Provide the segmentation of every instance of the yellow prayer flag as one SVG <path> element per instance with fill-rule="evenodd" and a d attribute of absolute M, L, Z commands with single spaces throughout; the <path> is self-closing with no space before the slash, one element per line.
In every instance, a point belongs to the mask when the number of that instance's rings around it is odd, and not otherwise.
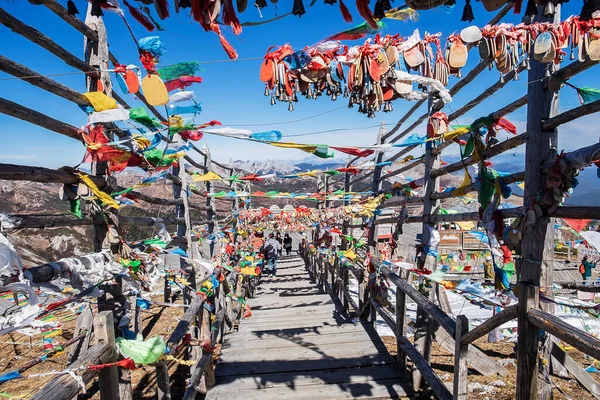
<path fill-rule="evenodd" d="M 204 181 L 221 180 L 222 178 L 217 174 L 211 171 L 201 176 L 195 175 L 193 176 L 193 180 L 196 182 L 200 181 Z"/>
<path fill-rule="evenodd" d="M 108 96 L 102 92 L 96 91 L 92 92 L 83 93 L 83 96 L 87 98 L 96 112 L 99 112 L 117 108 L 116 100 Z"/>
<path fill-rule="evenodd" d="M 117 209 L 119 209 L 119 204 L 110 196 L 106 193 L 102 191 L 98 188 L 87 174 L 81 173 L 77 173 L 83 183 L 91 190 L 95 197 L 99 199 L 104 205 Z"/>

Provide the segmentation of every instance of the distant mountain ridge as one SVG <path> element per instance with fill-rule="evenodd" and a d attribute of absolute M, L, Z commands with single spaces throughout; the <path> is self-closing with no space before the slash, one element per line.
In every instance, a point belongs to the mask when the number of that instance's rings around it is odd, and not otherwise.
<path fill-rule="evenodd" d="M 261 161 L 253 160 L 237 160 L 233 163 L 235 168 L 254 174 L 262 175 L 275 173 L 282 175 L 305 171 L 310 171 L 316 169 L 328 169 L 337 168 L 344 165 L 344 163 L 333 160 L 316 160 L 311 158 L 300 160 L 295 160 L 273 159 Z"/>

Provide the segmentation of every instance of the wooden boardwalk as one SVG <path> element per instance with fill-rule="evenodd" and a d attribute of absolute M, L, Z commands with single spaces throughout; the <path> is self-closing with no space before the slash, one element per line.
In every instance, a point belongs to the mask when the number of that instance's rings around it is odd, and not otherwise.
<path fill-rule="evenodd" d="M 264 278 L 254 299 L 247 300 L 252 312 L 251 318 L 241 321 L 239 332 L 225 336 L 220 360 L 216 368 L 217 385 L 209 390 L 207 398 L 220 400 L 233 399 L 268 399 L 272 398 L 309 399 L 366 398 L 386 399 L 391 398 L 405 398 L 408 388 L 400 383 L 396 362 L 389 354 L 373 327 L 352 322 L 343 311 L 343 307 L 328 294 L 321 294 L 316 285 L 311 283 L 303 262 L 299 257 L 280 261 L 276 278 Z"/>

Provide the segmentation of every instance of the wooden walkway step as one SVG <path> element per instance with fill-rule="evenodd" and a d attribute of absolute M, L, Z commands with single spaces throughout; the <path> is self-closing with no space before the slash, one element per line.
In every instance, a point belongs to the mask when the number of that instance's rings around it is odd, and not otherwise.
<path fill-rule="evenodd" d="M 329 295 L 320 293 L 316 285 L 311 283 L 303 262 L 299 257 L 280 261 L 278 266 L 277 277 L 263 279 L 254 299 L 247 300 L 253 313 L 251 317 L 240 324 L 239 332 L 225 336 L 220 358 L 215 371 L 218 384 L 209 390 L 207 399 L 223 400 L 236 399 L 341 399 L 352 398 L 389 399 L 406 398 L 410 388 L 399 380 L 396 362 L 389 354 L 374 328 L 351 320 L 343 310 L 342 306 Z"/>

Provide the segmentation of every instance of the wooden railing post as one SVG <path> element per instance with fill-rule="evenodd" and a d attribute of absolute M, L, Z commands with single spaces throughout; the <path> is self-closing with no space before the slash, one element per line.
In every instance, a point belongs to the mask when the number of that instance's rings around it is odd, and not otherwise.
<path fill-rule="evenodd" d="M 343 305 L 346 312 L 349 313 L 349 304 L 348 300 L 346 296 L 346 291 L 349 291 L 349 271 L 347 267 L 345 266 L 341 266 L 341 262 L 340 265 L 343 282 L 342 283 L 341 294 L 343 301 Z"/>
<path fill-rule="evenodd" d="M 395 331 L 397 350 L 397 363 L 401 378 L 404 378 L 406 374 L 406 368 L 407 356 L 406 354 L 400 345 L 400 338 L 406 336 L 406 294 L 398 287 L 396 287 L 396 333 Z"/>
<path fill-rule="evenodd" d="M 171 400 L 170 385 L 169 375 L 168 370 L 168 363 L 164 360 L 159 360 L 155 366 L 156 377 L 157 383 L 157 400 Z"/>
<path fill-rule="evenodd" d="M 462 343 L 462 337 L 469 331 L 468 318 L 463 315 L 459 315 L 456 320 L 455 343 L 454 381 L 453 390 L 453 396 L 454 400 L 466 400 L 467 396 L 467 384 L 468 366 L 467 362 L 468 358 L 468 344 Z"/>
<path fill-rule="evenodd" d="M 117 362 L 117 355 L 114 330 L 114 319 L 111 311 L 101 311 L 94 319 L 94 333 L 96 344 L 106 343 L 114 348 L 114 353 L 109 362 Z M 115 367 L 104 368 L 99 371 L 99 381 L 100 395 L 102 400 L 122 399 L 119 392 L 119 386 L 118 367 L 114 366 Z"/>

